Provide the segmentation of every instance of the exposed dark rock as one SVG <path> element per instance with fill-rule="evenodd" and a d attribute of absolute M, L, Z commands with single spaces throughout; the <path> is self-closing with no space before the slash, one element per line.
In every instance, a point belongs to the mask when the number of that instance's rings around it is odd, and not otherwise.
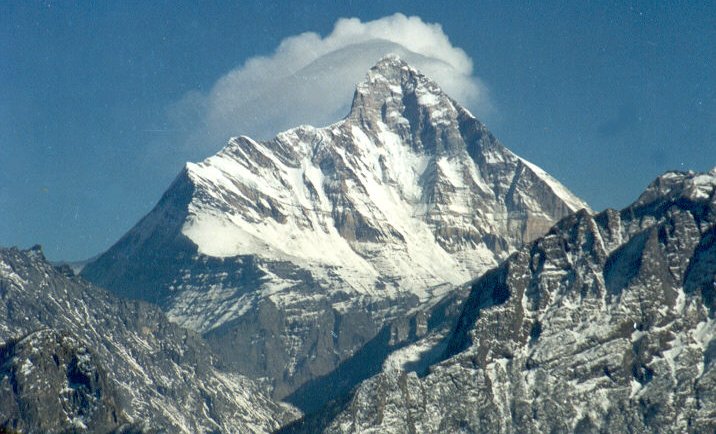
<path fill-rule="evenodd" d="M 199 164 L 189 163 L 154 209 L 115 245 L 81 271 L 84 277 L 121 295 L 157 303 L 172 320 L 204 335 L 221 357 L 224 364 L 255 378 L 269 378 L 275 397 L 299 396 L 298 390 L 312 380 L 327 377 L 390 327 L 398 340 L 405 343 L 403 317 L 416 308 L 432 305 L 446 294 L 498 263 L 524 242 L 543 234 L 555 221 L 586 206 L 551 177 L 506 149 L 483 125 L 429 79 L 394 56 L 381 60 L 357 86 L 349 116 L 327 128 L 299 127 L 262 143 L 246 137 L 233 138 L 221 152 Z"/>
<path fill-rule="evenodd" d="M 96 355 L 88 348 L 87 344 L 68 334 L 47 329 L 32 333 L 17 341 L 10 341 L 0 348 L 0 424 L 4 429 L 22 432 L 69 432 L 74 431 L 109 432 L 129 424 L 115 386 L 108 378 Z"/>
<path fill-rule="evenodd" d="M 716 169 L 708 174 L 670 172 L 657 179 L 634 204 L 620 212 L 607 210 L 595 216 L 583 212 L 564 218 L 543 237 L 515 252 L 507 261 L 475 282 L 441 361 L 432 365 L 425 376 L 390 368 L 360 385 L 350 399 L 286 428 L 285 432 L 473 432 L 530 433 L 555 432 L 710 433 L 716 431 L 716 370 L 713 366 L 716 330 L 712 297 L 716 282 L 716 262 L 713 250 L 716 221 Z"/>
<path fill-rule="evenodd" d="M 296 413 L 270 400 L 263 388 L 248 379 L 220 369 L 216 358 L 201 337 L 170 322 L 158 308 L 145 302 L 120 300 L 110 293 L 49 264 L 37 248 L 26 251 L 0 248 L 0 425 L 3 429 L 27 432 L 108 432 L 116 429 L 120 432 L 158 431 L 183 432 L 269 432 L 294 417 Z"/>

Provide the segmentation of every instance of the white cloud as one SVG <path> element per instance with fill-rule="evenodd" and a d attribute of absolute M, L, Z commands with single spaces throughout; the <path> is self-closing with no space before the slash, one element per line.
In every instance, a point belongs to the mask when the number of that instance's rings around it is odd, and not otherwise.
<path fill-rule="evenodd" d="M 332 32 L 325 37 L 309 32 L 284 39 L 272 55 L 252 58 L 219 79 L 208 94 L 194 92 L 187 95 L 172 109 L 173 122 L 189 134 L 181 140 L 194 149 L 216 150 L 231 136 L 246 135 L 265 140 L 284 130 L 302 124 L 322 126 L 339 120 L 347 114 L 356 84 L 363 78 L 370 67 L 386 54 L 395 53 L 436 81 L 448 94 L 478 113 L 485 109 L 487 103 L 484 88 L 476 77 L 472 76 L 472 61 L 462 49 L 453 46 L 439 24 L 424 23 L 420 18 L 397 14 L 368 22 L 362 22 L 355 18 L 338 20 Z"/>

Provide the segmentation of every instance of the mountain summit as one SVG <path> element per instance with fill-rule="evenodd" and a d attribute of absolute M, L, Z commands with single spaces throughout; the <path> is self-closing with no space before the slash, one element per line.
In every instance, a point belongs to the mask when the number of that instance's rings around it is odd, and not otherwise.
<path fill-rule="evenodd" d="M 362 349 L 386 327 L 412 309 L 432 304 L 461 284 L 491 268 L 526 241 L 542 235 L 556 220 L 588 206 L 546 173 L 508 150 L 468 111 L 444 93 L 437 84 L 393 55 L 380 60 L 357 86 L 349 116 L 325 128 L 303 126 L 278 134 L 274 139 L 260 143 L 244 136 L 231 139 L 224 149 L 200 163 L 188 163 L 154 209 L 109 250 L 85 268 L 82 275 L 121 294 L 157 302 L 175 322 L 203 333 L 231 365 L 250 376 L 271 378 L 276 396 L 284 397 L 308 381 L 328 373 Z M 415 326 L 413 332 L 391 337 L 391 343 L 422 333 L 427 325 Z"/>

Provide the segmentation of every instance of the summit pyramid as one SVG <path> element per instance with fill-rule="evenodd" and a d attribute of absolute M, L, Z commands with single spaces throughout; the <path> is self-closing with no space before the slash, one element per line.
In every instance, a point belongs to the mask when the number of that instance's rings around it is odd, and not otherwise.
<path fill-rule="evenodd" d="M 223 357 L 226 364 L 251 377 L 270 379 L 276 398 L 286 398 L 307 382 L 329 374 L 387 332 L 389 346 L 417 337 L 433 325 L 416 315 L 402 332 L 397 325 L 417 310 L 429 309 L 462 285 L 496 265 L 525 242 L 543 235 L 557 220 L 588 206 L 545 172 L 506 149 L 469 111 L 443 92 L 437 84 L 394 55 L 381 59 L 357 86 L 348 116 L 322 129 L 304 125 L 278 134 L 273 140 L 257 141 L 245 136 L 232 138 L 220 152 L 199 163 L 188 163 L 152 211 L 113 246 L 83 270 L 84 277 L 119 294 L 157 303 L 174 322 L 202 333 Z"/>

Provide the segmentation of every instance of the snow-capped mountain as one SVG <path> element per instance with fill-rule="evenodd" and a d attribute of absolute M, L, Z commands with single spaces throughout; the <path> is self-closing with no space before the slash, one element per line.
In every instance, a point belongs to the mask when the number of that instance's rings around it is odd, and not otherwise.
<path fill-rule="evenodd" d="M 169 322 L 158 308 L 144 302 L 121 300 L 107 291 L 74 276 L 69 267 L 55 268 L 47 262 L 39 248 L 23 251 L 13 248 L 0 250 L 0 431 L 37 433 L 54 432 L 230 432 L 271 432 L 297 415 L 297 411 L 272 401 L 263 388 L 246 378 L 217 368 L 216 358 L 198 335 Z"/>
<path fill-rule="evenodd" d="M 422 373 L 408 372 L 399 361 L 426 357 L 437 342 L 431 336 L 391 356 L 382 373 L 363 383 L 341 411 L 326 411 L 285 431 L 386 433 L 391 432 L 486 432 L 503 433 L 558 432 L 711 433 L 716 431 L 716 167 L 709 173 L 669 172 L 655 180 L 634 204 L 620 211 L 610 209 L 595 215 L 582 211 L 563 219 L 544 236 L 526 245 L 475 282 L 454 329 L 441 343 L 447 348 L 441 361 Z"/>
<path fill-rule="evenodd" d="M 280 134 L 272 140 L 260 143 L 247 137 L 233 138 L 219 153 L 195 165 L 189 162 L 155 208 L 114 246 L 82 271 L 85 277 L 120 294 L 157 302 L 174 322 L 204 334 L 228 364 L 253 377 L 267 377 L 273 380 L 275 397 L 284 397 L 307 381 L 329 373 L 378 334 L 385 324 L 418 306 L 434 303 L 449 291 L 494 266 L 523 243 L 543 234 L 555 221 L 587 206 L 538 167 L 520 158 L 499 143 L 485 127 L 429 79 L 393 55 L 380 60 L 357 87 L 349 116 L 325 128 L 302 126 Z"/>

